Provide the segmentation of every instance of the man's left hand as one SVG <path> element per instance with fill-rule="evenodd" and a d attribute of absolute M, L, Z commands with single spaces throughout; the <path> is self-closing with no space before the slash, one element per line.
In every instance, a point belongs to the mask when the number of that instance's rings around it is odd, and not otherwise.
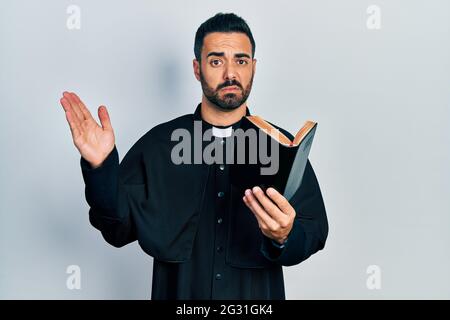
<path fill-rule="evenodd" d="M 253 187 L 252 190 L 247 189 L 243 198 L 244 202 L 253 213 L 258 221 L 259 227 L 264 235 L 276 241 L 281 244 L 286 240 L 292 228 L 296 214 L 295 210 L 284 196 L 273 188 L 267 188 L 266 195 L 260 187 Z"/>

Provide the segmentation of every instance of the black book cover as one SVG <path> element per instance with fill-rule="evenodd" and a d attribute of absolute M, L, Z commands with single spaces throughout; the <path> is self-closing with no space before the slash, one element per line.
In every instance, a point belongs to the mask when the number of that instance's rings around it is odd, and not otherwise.
<path fill-rule="evenodd" d="M 300 186 L 313 140 L 317 126 L 317 122 L 307 121 L 305 124 L 298 132 L 292 141 L 285 136 L 274 127 L 258 116 L 246 116 L 241 121 L 240 128 L 235 130 L 233 134 L 233 143 L 231 147 L 233 151 L 233 161 L 230 167 L 230 178 L 232 186 L 242 192 L 255 186 L 259 186 L 264 190 L 271 186 L 281 193 L 289 200 Z"/>

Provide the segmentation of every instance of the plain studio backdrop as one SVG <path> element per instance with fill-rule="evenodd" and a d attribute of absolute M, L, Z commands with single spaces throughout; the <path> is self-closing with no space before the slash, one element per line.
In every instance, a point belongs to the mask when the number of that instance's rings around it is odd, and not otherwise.
<path fill-rule="evenodd" d="M 97 106 L 104 104 L 109 109 L 121 159 L 138 138 L 155 125 L 193 111 L 201 98 L 201 87 L 193 75 L 192 64 L 194 35 L 199 25 L 217 12 L 234 12 L 248 21 L 256 41 L 257 70 L 249 103 L 250 111 L 295 133 L 307 119 L 316 120 L 319 125 L 310 158 L 320 183 L 328 215 L 330 230 L 325 249 L 299 265 L 284 268 L 287 299 L 407 299 L 450 298 L 450 97 L 450 1 L 359 1 L 228 1 L 220 3 L 209 1 L 33 1 L 1 0 L 0 5 L 0 173 L 0 299 L 149 299 L 151 290 L 152 260 L 134 243 L 120 249 L 107 245 L 99 232 L 89 224 L 78 152 L 74 147 L 59 99 L 64 90 L 77 92 L 97 119 Z M 73 270 L 79 271 L 81 288 L 70 289 Z M 75 28 L 71 18 L 78 9 L 80 14 L 80 29 Z"/>

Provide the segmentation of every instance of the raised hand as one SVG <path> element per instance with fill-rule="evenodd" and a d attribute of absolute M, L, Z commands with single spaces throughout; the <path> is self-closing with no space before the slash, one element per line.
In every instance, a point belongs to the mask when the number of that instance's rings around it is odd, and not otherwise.
<path fill-rule="evenodd" d="M 85 105 L 75 93 L 64 92 L 60 102 L 65 112 L 66 118 L 69 124 L 74 144 L 83 158 L 89 162 L 93 168 L 99 167 L 114 148 L 115 143 L 115 139 L 113 130 L 107 110 L 105 106 L 98 107 L 98 116 L 100 120 L 101 126 L 95 120 Z"/>

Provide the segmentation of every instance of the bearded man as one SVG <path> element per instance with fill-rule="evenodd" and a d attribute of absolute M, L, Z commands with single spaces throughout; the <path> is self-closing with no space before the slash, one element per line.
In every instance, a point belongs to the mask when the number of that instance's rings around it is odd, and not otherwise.
<path fill-rule="evenodd" d="M 194 122 L 201 122 L 202 133 L 211 130 L 215 141 L 224 148 L 232 130 L 239 128 L 240 120 L 250 113 L 247 103 L 256 69 L 255 42 L 249 27 L 243 19 L 232 13 L 226 14 L 219 13 L 201 24 L 195 35 L 193 71 L 203 90 L 202 100 L 193 113 L 184 115 L 153 127 L 133 145 L 120 163 L 112 126 L 106 107 L 98 107 L 99 125 L 79 97 L 71 92 L 64 92 L 61 100 L 72 134 L 73 141 L 81 156 L 81 166 L 89 212 L 90 223 L 101 232 L 106 241 L 117 248 L 137 240 L 142 249 L 153 258 L 152 299 L 286 299 L 282 267 L 299 264 L 324 247 L 328 232 L 328 224 L 322 196 L 313 168 L 308 160 L 301 186 L 290 200 L 286 199 L 279 190 L 272 188 L 264 190 L 257 186 L 240 193 L 230 185 L 229 164 L 220 161 L 212 164 L 174 163 L 171 153 L 177 142 L 171 136 L 176 129 L 185 129 L 194 135 Z M 289 132 L 276 126 L 286 136 L 293 138 Z M 194 147 L 192 152 L 203 152 Z"/>

